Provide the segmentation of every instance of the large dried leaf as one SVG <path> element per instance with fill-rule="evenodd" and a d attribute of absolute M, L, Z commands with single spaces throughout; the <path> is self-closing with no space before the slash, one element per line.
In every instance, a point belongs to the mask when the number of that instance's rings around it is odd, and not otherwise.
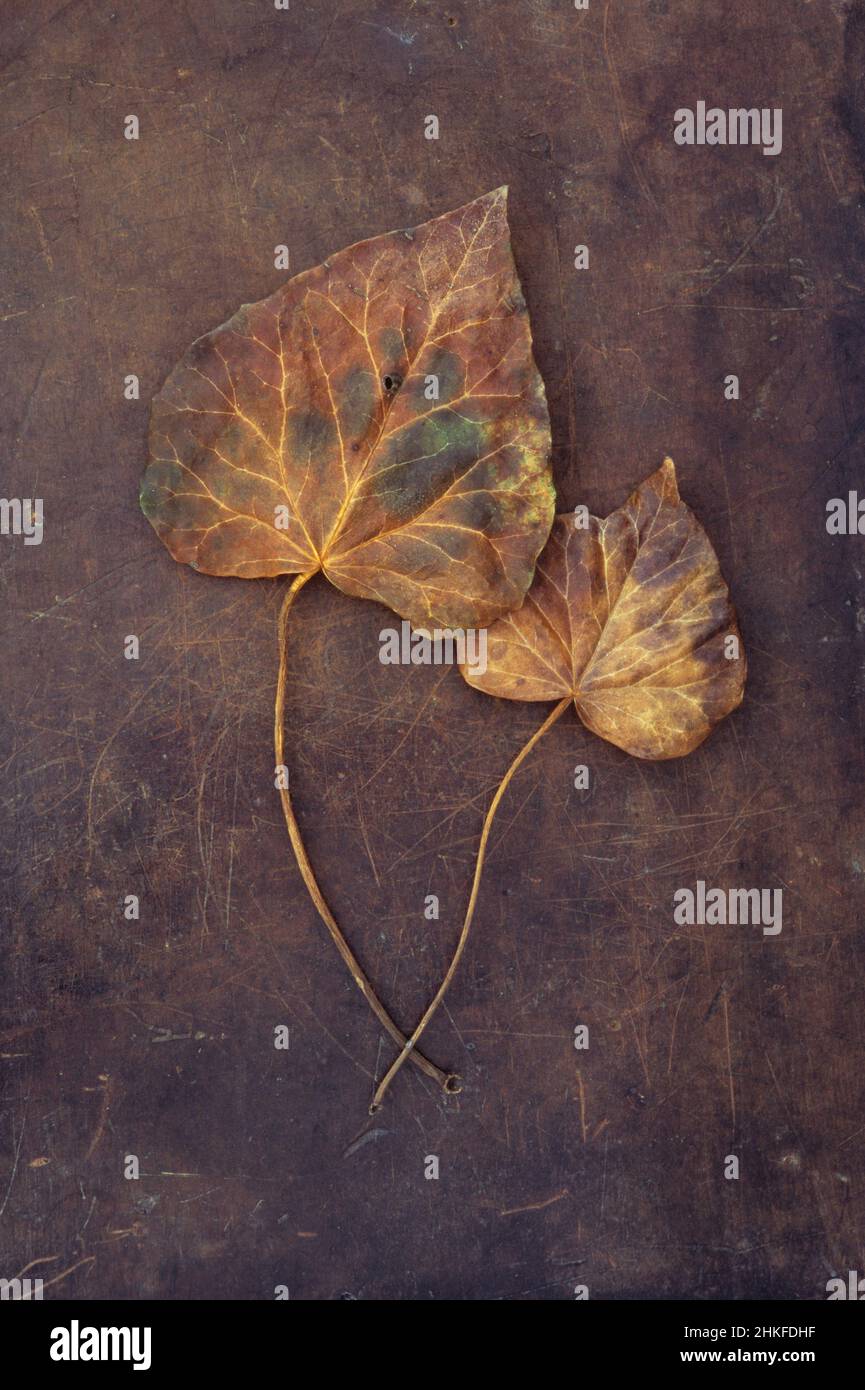
<path fill-rule="evenodd" d="M 679 496 L 674 465 L 668 458 L 659 470 L 639 486 L 624 505 L 604 520 L 590 517 L 586 527 L 575 525 L 576 515 L 559 515 L 538 565 L 535 581 L 521 608 L 489 628 L 487 666 L 483 675 L 467 668 L 462 672 L 472 686 L 496 696 L 527 701 L 553 701 L 572 694 L 579 716 L 590 729 L 638 758 L 663 759 L 687 754 L 703 741 L 717 722 L 741 703 L 747 666 L 728 590 L 706 532 Z"/>
<path fill-rule="evenodd" d="M 553 520 L 554 497 L 549 467 L 549 423 L 543 385 L 533 360 L 528 315 L 511 253 L 504 187 L 422 226 L 362 241 L 290 280 L 267 300 L 242 307 L 230 321 L 195 342 L 153 402 L 149 464 L 142 483 L 141 506 L 174 557 L 206 573 L 250 578 L 321 571 L 344 592 L 381 601 L 415 624 L 483 625 L 520 603 Z M 440 398 L 428 399 L 436 379 Z"/>

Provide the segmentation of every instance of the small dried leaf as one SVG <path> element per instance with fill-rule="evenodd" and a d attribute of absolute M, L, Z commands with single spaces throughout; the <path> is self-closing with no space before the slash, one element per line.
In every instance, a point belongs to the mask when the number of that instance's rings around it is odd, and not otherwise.
<path fill-rule="evenodd" d="M 673 462 L 667 458 L 661 468 L 637 488 L 626 503 L 603 521 L 590 516 L 588 527 L 575 526 L 575 515 L 558 515 L 547 545 L 538 562 L 535 581 L 520 609 L 489 627 L 486 672 L 462 669 L 470 685 L 495 696 L 526 701 L 553 701 L 572 694 L 580 718 L 591 730 L 633 755 L 650 760 L 685 756 L 703 741 L 717 722 L 741 704 L 747 664 L 734 611 L 713 547 L 699 522 L 679 496 Z"/>
<path fill-rule="evenodd" d="M 174 558 L 209 574 L 251 578 L 322 570 L 338 589 L 380 601 L 416 625 L 482 626 L 521 603 L 554 517 L 549 424 L 543 384 L 533 360 L 528 315 L 511 253 L 504 187 L 421 226 L 362 241 L 290 280 L 267 300 L 242 307 L 230 321 L 194 343 L 153 402 L 149 464 L 142 483 L 141 506 Z"/>

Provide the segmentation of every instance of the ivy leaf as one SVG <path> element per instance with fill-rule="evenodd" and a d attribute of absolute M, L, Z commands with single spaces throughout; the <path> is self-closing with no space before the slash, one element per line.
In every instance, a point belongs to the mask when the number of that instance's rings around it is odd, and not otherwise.
<path fill-rule="evenodd" d="M 691 753 L 708 735 L 715 724 L 741 703 L 747 666 L 733 606 L 713 548 L 700 523 L 679 496 L 674 464 L 668 457 L 660 469 L 642 483 L 622 506 L 603 521 L 591 516 L 583 527 L 577 513 L 559 515 L 538 565 L 535 581 L 520 609 L 489 627 L 486 672 L 462 670 L 471 686 L 499 697 L 530 701 L 552 701 L 571 696 L 584 725 L 632 755 L 646 759 L 667 759 Z"/>
<path fill-rule="evenodd" d="M 275 778 L 291 844 L 311 898 L 361 993 L 400 1050 L 407 1040 L 379 999 L 321 892 L 306 851 L 283 773 L 288 614 L 301 587 L 319 571 L 347 594 L 379 600 L 416 626 L 481 627 L 522 602 L 554 517 L 549 422 L 544 389 L 532 356 L 529 318 L 512 257 L 506 212 L 506 187 L 423 225 L 362 241 L 290 280 L 268 299 L 242 307 L 229 321 L 194 343 L 152 403 L 150 457 L 141 485 L 141 507 L 174 558 L 208 574 L 249 578 L 294 575 L 279 612 L 279 663 L 274 713 Z M 410 1060 L 451 1093 L 460 1086 L 414 1048 Z"/>
<path fill-rule="evenodd" d="M 585 726 L 637 758 L 659 760 L 682 756 L 699 746 L 717 722 L 741 703 L 747 666 L 734 610 L 712 546 L 700 523 L 679 496 L 673 461 L 667 458 L 660 469 L 638 486 L 626 503 L 603 521 L 578 511 L 557 517 L 523 606 L 489 628 L 485 668 L 464 666 L 461 673 L 473 688 L 507 699 L 558 702 L 513 759 L 493 795 L 484 820 L 469 900 L 457 945 L 444 978 L 411 1037 L 378 1086 L 371 1110 L 377 1110 L 392 1082 L 444 1000 L 468 941 L 493 820 L 508 786 L 532 750 L 572 703 Z"/>
<path fill-rule="evenodd" d="M 243 306 L 228 322 L 195 342 L 152 403 L 149 462 L 141 487 L 141 507 L 175 559 L 209 574 L 248 578 L 321 572 L 347 594 L 380 601 L 416 625 L 481 626 L 521 603 L 554 517 L 549 424 L 543 384 L 532 357 L 529 319 L 510 248 L 505 187 L 415 228 L 359 242 L 295 277 L 260 303 Z"/>

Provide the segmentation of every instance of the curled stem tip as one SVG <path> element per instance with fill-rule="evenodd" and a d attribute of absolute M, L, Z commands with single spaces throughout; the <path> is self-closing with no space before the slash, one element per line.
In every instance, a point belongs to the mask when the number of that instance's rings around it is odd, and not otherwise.
<path fill-rule="evenodd" d="M 301 835 L 287 787 L 279 785 L 279 793 L 289 837 L 300 872 L 311 898 L 335 945 L 357 986 L 381 1024 L 400 1049 L 400 1058 L 410 1053 L 413 1063 L 445 1090 L 451 1078 L 419 1052 L 396 1025 L 378 998 L 331 912 L 314 875 Z M 279 663 L 274 715 L 274 747 L 277 768 L 284 766 L 284 717 L 287 676 L 287 624 L 289 614 L 298 592 L 313 575 L 306 573 L 295 576 L 283 600 L 278 621 L 279 649 Z M 408 1045 L 409 1053 L 403 1051 Z"/>
<path fill-rule="evenodd" d="M 393 1063 L 381 1082 L 374 1096 L 373 1107 L 379 1109 L 390 1084 L 408 1056 L 416 1056 L 414 1049 L 420 1037 L 442 1002 L 453 978 L 466 945 L 476 905 L 490 831 L 498 807 L 514 775 L 536 744 L 565 711 L 571 702 L 571 695 L 560 701 L 515 757 L 503 777 L 493 797 L 484 819 L 468 906 L 456 948 L 444 979 L 408 1042 Z M 452 1074 L 445 1079 L 444 1090 L 450 1094 L 456 1094 L 462 1089 L 461 1078 Z"/>

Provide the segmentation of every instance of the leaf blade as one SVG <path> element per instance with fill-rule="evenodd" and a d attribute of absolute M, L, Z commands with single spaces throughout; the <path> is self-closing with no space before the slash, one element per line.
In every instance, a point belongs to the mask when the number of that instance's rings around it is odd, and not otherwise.
<path fill-rule="evenodd" d="M 547 546 L 538 562 L 536 579 L 522 606 L 489 629 L 487 671 L 462 671 L 471 686 L 510 699 L 549 700 L 570 692 L 582 721 L 597 734 L 635 756 L 654 760 L 683 756 L 699 745 L 718 721 L 738 706 L 743 696 L 746 667 L 736 616 L 711 543 L 699 522 L 679 496 L 674 465 L 669 459 L 638 487 L 622 507 L 603 520 L 590 516 L 588 528 L 577 528 L 571 515 L 558 516 Z M 728 658 L 729 638 L 737 638 L 738 657 Z"/>
<path fill-rule="evenodd" d="M 460 627 L 486 623 L 521 602 L 554 515 L 545 391 L 532 356 L 528 315 L 511 253 L 504 188 L 411 230 L 362 241 L 289 281 L 268 299 L 249 306 L 193 345 L 153 402 L 150 437 L 151 458 L 142 484 L 142 507 L 174 557 L 207 573 L 251 577 L 322 571 L 344 592 L 380 600 L 416 624 L 433 620 Z M 439 400 L 427 399 L 432 379 L 439 384 Z"/>

